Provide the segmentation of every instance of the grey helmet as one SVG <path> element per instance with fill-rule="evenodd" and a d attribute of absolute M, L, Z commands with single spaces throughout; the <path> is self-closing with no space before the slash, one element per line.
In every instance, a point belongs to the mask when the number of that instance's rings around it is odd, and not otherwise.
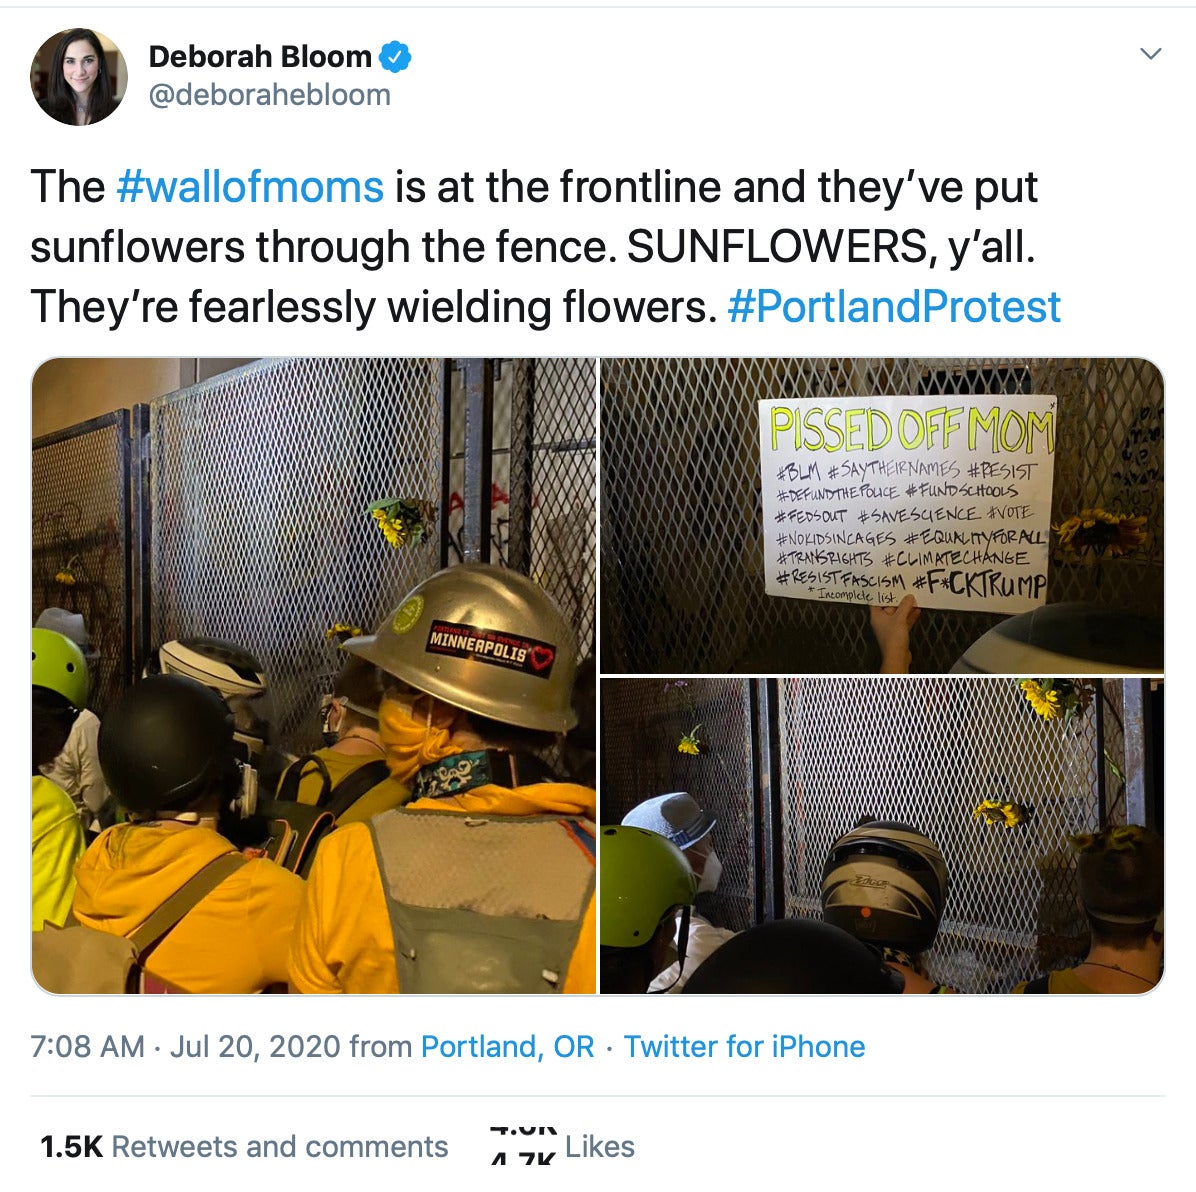
<path fill-rule="evenodd" d="M 911 953 L 923 952 L 933 944 L 944 909 L 948 886 L 948 874 L 941 850 L 927 836 L 906 824 L 889 821 L 869 821 L 855 827 L 833 844 L 824 866 L 821 893 L 824 920 L 843 929 L 862 941 Z"/>
<path fill-rule="evenodd" d="M 439 571 L 415 587 L 372 635 L 353 638 L 344 643 L 345 652 L 361 656 L 412 687 L 465 711 L 510 725 L 554 733 L 566 732 L 578 722 L 571 700 L 578 650 L 574 632 L 553 600 L 529 577 L 489 564 L 462 564 Z"/>

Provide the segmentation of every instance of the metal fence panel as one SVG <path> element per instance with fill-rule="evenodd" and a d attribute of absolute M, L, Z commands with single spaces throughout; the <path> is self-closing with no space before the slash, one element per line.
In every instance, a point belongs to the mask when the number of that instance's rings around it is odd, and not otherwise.
<path fill-rule="evenodd" d="M 496 360 L 492 428 L 491 561 L 527 574 L 554 597 L 577 632 L 582 658 L 593 655 L 596 618 L 596 512 L 595 361 L 591 358 L 519 359 Z M 449 527 L 459 561 L 465 486 L 464 389 L 459 373 L 453 373 L 451 467 L 452 495 Z"/>
<path fill-rule="evenodd" d="M 615 822 L 644 797 L 686 789 L 718 820 L 713 842 L 725 866 L 717 897 L 704 909 L 716 924 L 741 929 L 767 916 L 756 879 L 763 839 L 775 839 L 785 917 L 819 917 L 822 867 L 834 841 L 865 815 L 909 823 L 937 841 L 948 864 L 951 886 L 939 936 L 927 959 L 932 976 L 964 992 L 1005 992 L 1021 979 L 1076 962 L 1087 942 L 1067 835 L 1126 820 L 1124 738 L 1121 728 L 1121 682 L 1105 680 L 1099 697 L 1068 726 L 1037 717 L 1013 679 L 868 677 L 830 679 L 788 678 L 777 684 L 781 744 L 779 819 L 773 832 L 757 821 L 770 815 L 754 783 L 749 682 L 728 678 L 606 679 L 602 687 L 602 821 Z M 1013 828 L 987 824 L 973 813 L 986 796 L 1023 807 L 1025 822 Z M 699 721 L 700 754 L 680 753 L 677 746 Z"/>
<path fill-rule="evenodd" d="M 253 364 L 171 395 L 152 409 L 152 624 L 155 644 L 174 637 L 202 635 L 238 642 L 259 656 L 270 680 L 277 743 L 296 752 L 318 744 L 317 695 L 328 688 L 342 661 L 324 635 L 337 622 L 372 629 L 409 589 L 439 567 L 439 537 L 397 548 L 389 547 L 367 510 L 372 501 L 394 496 L 440 504 L 442 454 L 441 359 L 287 359 Z"/>
<path fill-rule="evenodd" d="M 1119 359 L 625 359 L 602 361 L 602 601 L 603 669 L 608 672 L 833 673 L 874 670 L 878 660 L 864 607 L 765 596 L 756 403 L 763 398 L 804 399 L 925 394 L 1050 393 L 1060 400 L 1051 522 L 1095 505 L 1116 512 L 1147 516 L 1148 547 L 1131 557 L 1076 563 L 1053 551 L 1048 578 L 1048 601 L 1085 600 L 1161 617 L 1163 597 L 1163 384 L 1157 369 L 1147 361 Z M 1000 620 L 1000 615 L 932 610 L 917 626 L 914 667 L 930 674 L 948 670 L 972 641 Z"/>
<path fill-rule="evenodd" d="M 788 679 L 783 686 L 783 811 L 787 916 L 819 915 L 822 866 L 834 840 L 866 815 L 908 823 L 929 835 L 942 849 L 951 877 L 945 916 L 927 964 L 934 978 L 968 992 L 1006 991 L 1019 980 L 1081 957 L 1085 930 L 1078 908 L 1073 862 L 1066 845 L 1067 834 L 1096 830 L 1102 817 L 1097 717 L 1091 708 L 1069 726 L 1038 718 L 1012 679 L 955 678 L 897 681 L 862 679 Z M 1027 807 L 1026 822 L 1014 828 L 986 824 L 972 813 L 984 797 Z"/>
<path fill-rule="evenodd" d="M 603 824 L 618 823 L 631 808 L 645 799 L 671 791 L 688 791 L 717 822 L 711 837 L 724 867 L 717 892 L 700 896 L 699 909 L 717 924 L 741 930 L 757 921 L 757 828 L 752 791 L 750 683 L 732 679 L 687 680 L 623 679 L 602 682 L 600 816 Z M 698 755 L 680 752 L 678 745 L 695 727 L 701 743 Z"/>
<path fill-rule="evenodd" d="M 92 648 L 100 657 L 92 669 L 89 704 L 100 716 L 127 682 L 131 652 L 129 613 L 129 412 L 122 410 L 35 440 L 32 453 L 32 611 L 34 621 L 46 607 L 62 607 L 83 615 Z"/>

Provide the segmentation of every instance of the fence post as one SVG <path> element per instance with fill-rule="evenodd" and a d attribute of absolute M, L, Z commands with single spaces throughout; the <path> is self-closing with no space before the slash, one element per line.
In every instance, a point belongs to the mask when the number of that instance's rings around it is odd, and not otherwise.
<path fill-rule="evenodd" d="M 756 923 L 784 917 L 784 884 L 780 837 L 781 805 L 779 692 L 777 679 L 750 680 L 753 797 L 755 810 L 753 843 L 756 854 L 756 886 L 753 910 Z"/>
<path fill-rule="evenodd" d="M 464 378 L 465 401 L 464 422 L 464 502 L 462 536 L 462 553 L 465 562 L 489 562 L 491 554 L 491 509 L 493 421 L 493 361 L 487 358 L 466 358 L 457 361 Z"/>
<path fill-rule="evenodd" d="M 1124 679 L 1123 686 L 1125 745 L 1126 823 L 1142 825 L 1155 831 L 1160 827 L 1154 775 L 1152 707 L 1149 688 L 1150 679 Z"/>
<path fill-rule="evenodd" d="M 440 367 L 440 398 L 442 427 L 441 446 L 441 474 L 439 516 L 439 565 L 441 569 L 449 566 L 451 537 L 449 523 L 452 494 L 451 464 L 452 454 L 452 385 L 453 363 L 450 358 L 443 358 Z"/>
<path fill-rule="evenodd" d="M 129 498 L 129 539 L 130 573 L 128 620 L 129 627 L 127 657 L 129 683 L 135 682 L 143 671 L 151 646 L 151 621 L 150 565 L 152 525 L 150 476 L 151 456 L 150 429 L 150 405 L 139 402 L 132 410 L 128 484 Z"/>
<path fill-rule="evenodd" d="M 534 466 L 536 362 L 528 359 L 522 369 L 516 368 L 512 386 L 511 414 L 510 489 L 510 516 L 507 557 L 508 566 L 524 575 L 531 572 L 531 532 Z"/>

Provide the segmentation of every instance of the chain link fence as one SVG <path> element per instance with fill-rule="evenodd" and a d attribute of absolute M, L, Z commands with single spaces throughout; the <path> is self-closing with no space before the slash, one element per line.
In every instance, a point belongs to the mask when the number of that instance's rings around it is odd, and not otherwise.
<path fill-rule="evenodd" d="M 82 614 L 92 649 L 99 657 L 92 665 L 89 705 L 100 715 L 128 681 L 130 652 L 129 413 L 122 410 L 32 442 L 32 621 L 50 606 Z"/>
<path fill-rule="evenodd" d="M 590 358 L 506 359 L 495 362 L 492 424 L 490 510 L 491 561 L 528 575 L 555 598 L 576 630 L 582 658 L 593 655 L 596 618 L 596 502 L 595 361 Z M 460 371 L 452 379 L 451 490 L 449 527 L 455 561 L 461 561 L 466 459 L 465 447 L 464 386 Z"/>
<path fill-rule="evenodd" d="M 129 461 L 142 450 L 127 410 L 36 440 L 33 451 L 33 616 L 51 604 L 82 612 L 101 658 L 91 701 L 99 713 L 132 678 L 134 658 L 171 637 L 205 636 L 235 642 L 259 656 L 269 678 L 275 738 L 282 748 L 299 752 L 318 745 L 317 695 L 328 689 L 343 660 L 326 633 L 338 624 L 372 628 L 414 585 L 446 563 L 459 562 L 465 506 L 466 422 L 460 363 L 445 359 L 294 358 L 255 362 L 159 399 L 146 409 L 149 477 L 143 494 Z M 582 657 L 592 656 L 596 621 L 595 361 L 567 358 L 492 361 L 489 426 L 475 429 L 491 450 L 491 560 L 530 575 L 557 599 L 577 632 Z M 398 498 L 432 511 L 424 540 L 392 548 L 368 510 L 372 502 Z"/>
<path fill-rule="evenodd" d="M 1146 517 L 1147 547 L 1128 557 L 1078 562 L 1053 550 L 1048 576 L 1049 602 L 1084 600 L 1160 617 L 1163 603 L 1163 382 L 1157 369 L 1147 361 L 1127 359 L 619 359 L 602 361 L 602 607 L 603 669 L 608 672 L 837 673 L 875 670 L 878 656 L 863 606 L 769 597 L 764 591 L 757 401 L 770 398 L 790 400 L 915 395 L 1055 394 L 1059 401 L 1051 523 L 1091 507 Z M 915 630 L 914 667 L 929 674 L 947 671 L 974 640 L 1003 618 L 995 614 L 929 610 Z"/>
<path fill-rule="evenodd" d="M 757 859 L 759 820 L 754 793 L 751 724 L 752 683 L 736 679 L 675 680 L 661 679 L 604 679 L 602 686 L 600 817 L 603 824 L 618 823 L 629 810 L 643 800 L 671 791 L 687 791 L 717 822 L 712 836 L 723 870 L 717 891 L 701 895 L 698 909 L 717 925 L 742 930 L 757 921 L 759 904 Z M 691 733 L 700 741 L 698 754 L 682 752 L 677 746 Z"/>
<path fill-rule="evenodd" d="M 440 568 L 438 531 L 417 544 L 390 547 L 369 512 L 370 503 L 389 497 L 425 502 L 439 510 L 441 500 L 443 359 L 310 359 L 302 358 L 257 362 L 164 398 L 151 409 L 151 624 L 154 645 L 175 637 L 204 636 L 236 642 L 260 658 L 269 680 L 276 742 L 295 753 L 318 744 L 318 694 L 328 689 L 343 660 L 325 634 L 338 623 L 372 629 L 410 588 Z"/>
<path fill-rule="evenodd" d="M 902 821 L 928 834 L 941 847 L 950 871 L 950 890 L 939 935 L 926 961 L 933 977 L 966 993 L 1005 992 L 1020 980 L 1077 961 L 1087 944 L 1067 835 L 1125 821 L 1124 783 L 1126 731 L 1121 721 L 1122 684 L 1106 679 L 1089 707 L 1068 725 L 1039 718 L 1012 679 L 782 679 L 775 685 L 730 679 L 607 679 L 603 682 L 601 820 L 615 823 L 640 800 L 671 790 L 687 790 L 718 821 L 712 839 L 725 868 L 718 892 L 702 909 L 717 924 L 738 930 L 767 918 L 763 870 L 776 873 L 778 916 L 819 917 L 822 866 L 835 840 L 865 816 Z M 767 799 L 762 776 L 770 766 L 751 712 L 759 691 L 773 691 L 779 751 L 778 799 Z M 985 797 L 1017 805 L 1025 818 L 1013 829 L 989 823 L 973 813 Z M 677 748 L 696 726 L 700 752 L 694 756 Z"/>

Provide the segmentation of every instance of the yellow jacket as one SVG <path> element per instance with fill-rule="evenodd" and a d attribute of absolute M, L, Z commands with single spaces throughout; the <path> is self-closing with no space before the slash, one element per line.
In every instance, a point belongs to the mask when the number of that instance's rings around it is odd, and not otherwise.
<path fill-rule="evenodd" d="M 394 937 L 371 832 L 368 824 L 351 824 L 339 828 L 322 841 L 306 885 L 304 900 L 293 939 L 289 968 L 291 988 L 299 993 L 400 993 L 394 950 Z M 457 796 L 417 800 L 406 805 L 407 810 L 519 817 L 548 815 L 574 816 L 594 820 L 594 791 L 566 783 L 542 783 L 514 789 L 486 785 Z M 592 993 L 596 991 L 596 924 L 594 900 L 591 896 L 562 988 L 564 993 Z M 441 864 L 452 865 L 447 856 Z"/>
<path fill-rule="evenodd" d="M 384 811 L 401 805 L 410 798 L 410 790 L 390 777 L 366 791 L 338 820 L 339 824 L 363 822 Z M 382 754 L 349 754 L 330 747 L 314 752 L 324 763 L 334 788 L 343 779 L 370 762 L 382 760 Z M 309 766 L 300 777 L 296 802 L 313 807 L 323 792 L 322 774 L 313 766 Z M 280 790 L 287 777 L 285 773 L 279 785 Z"/>
<path fill-rule="evenodd" d="M 167 984 L 191 993 L 252 993 L 286 980 L 286 959 L 303 892 L 302 880 L 269 861 L 255 858 L 231 875 L 185 916 L 150 955 L 146 970 Z M 236 850 L 228 840 L 206 827 L 174 821 L 149 824 L 121 824 L 107 830 L 93 843 L 75 869 L 78 882 L 73 909 L 76 918 L 86 926 L 127 937 L 204 866 L 217 857 Z"/>
<path fill-rule="evenodd" d="M 47 778 L 37 775 L 32 777 L 32 931 L 41 931 L 46 922 L 59 926 L 64 924 L 70 911 L 75 888 L 75 864 L 84 852 L 84 837 L 77 810 L 67 793 Z"/>

